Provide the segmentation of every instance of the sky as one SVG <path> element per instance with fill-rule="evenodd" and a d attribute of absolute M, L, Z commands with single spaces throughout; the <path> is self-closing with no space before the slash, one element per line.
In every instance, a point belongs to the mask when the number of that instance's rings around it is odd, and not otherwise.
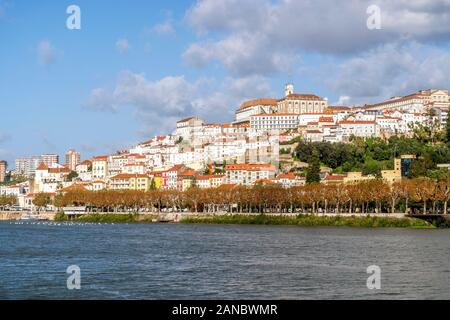
<path fill-rule="evenodd" d="M 293 82 L 297 93 L 313 93 L 328 98 L 331 105 L 356 105 L 374 102 L 428 88 L 450 89 L 450 0 L 352 0 L 344 1 L 322 0 L 201 0 L 195 1 L 93 0 L 43 0 L 37 1 L 15 0 L 0 0 L 0 158 L 9 161 L 12 168 L 15 157 L 57 153 L 62 158 L 67 149 L 74 148 L 81 152 L 83 159 L 122 150 L 156 135 L 173 132 L 178 119 L 196 114 L 208 122 L 232 122 L 235 111 L 244 100 L 263 97 L 282 98 L 285 83 Z M 69 5 L 79 6 L 81 13 L 81 29 L 68 29 L 66 25 Z"/>

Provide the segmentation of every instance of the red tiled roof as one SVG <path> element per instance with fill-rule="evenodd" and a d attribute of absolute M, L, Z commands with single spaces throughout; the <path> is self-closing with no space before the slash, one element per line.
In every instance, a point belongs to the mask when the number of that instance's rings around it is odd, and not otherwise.
<path fill-rule="evenodd" d="M 59 190 L 59 192 L 76 191 L 87 191 L 87 188 L 80 184 L 74 184 L 72 185 L 67 187 Z"/>
<path fill-rule="evenodd" d="M 333 117 L 320 117 L 319 120 L 319 122 L 334 122 L 334 121 Z"/>
<path fill-rule="evenodd" d="M 66 167 L 63 167 L 59 168 L 51 168 L 49 169 L 49 173 L 69 173 L 72 171 L 68 168 Z"/>
<path fill-rule="evenodd" d="M 48 170 L 48 167 L 45 163 L 41 162 L 37 168 L 36 170 Z"/>
<path fill-rule="evenodd" d="M 341 124 L 375 124 L 375 121 L 365 120 L 342 120 L 338 123 Z"/>
<path fill-rule="evenodd" d="M 280 179 L 288 179 L 293 180 L 299 178 L 292 172 L 288 172 L 290 173 L 282 173 L 278 175 L 275 179 L 279 180 Z"/>
<path fill-rule="evenodd" d="M 94 161 L 106 161 L 108 158 L 108 156 L 97 156 L 92 159 Z"/>
<path fill-rule="evenodd" d="M 110 178 L 111 180 L 122 179 L 139 178 L 148 178 L 148 176 L 144 174 L 119 174 Z"/>
<path fill-rule="evenodd" d="M 319 130 L 306 130 L 306 133 L 309 134 L 316 134 L 323 133 Z"/>
<path fill-rule="evenodd" d="M 314 94 L 291 94 L 289 95 L 279 101 L 286 100 L 294 100 L 298 99 L 305 100 L 322 100 L 322 98 Z"/>
<path fill-rule="evenodd" d="M 197 172 L 194 170 L 190 169 L 185 171 L 184 172 L 179 174 L 178 176 L 183 177 L 194 176 Z"/>
<path fill-rule="evenodd" d="M 265 170 L 276 171 L 275 167 L 271 164 L 233 164 L 231 165 L 226 165 L 225 168 L 226 171 L 236 170 L 245 171 L 260 171 Z"/>
<path fill-rule="evenodd" d="M 276 99 L 267 98 L 264 98 L 260 99 L 255 99 L 244 102 L 239 108 L 239 110 L 241 110 L 246 109 L 250 107 L 259 105 L 268 106 L 276 106 L 278 102 Z"/>

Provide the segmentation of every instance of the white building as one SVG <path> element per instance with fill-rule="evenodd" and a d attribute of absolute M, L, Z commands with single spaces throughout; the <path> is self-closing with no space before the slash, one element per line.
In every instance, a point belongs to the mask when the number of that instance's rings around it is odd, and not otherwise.
<path fill-rule="evenodd" d="M 266 179 L 271 179 L 275 177 L 276 172 L 276 168 L 271 164 L 235 164 L 231 165 L 225 165 L 226 177 L 226 184 L 237 184 L 250 186 L 255 184 L 256 181 Z"/>

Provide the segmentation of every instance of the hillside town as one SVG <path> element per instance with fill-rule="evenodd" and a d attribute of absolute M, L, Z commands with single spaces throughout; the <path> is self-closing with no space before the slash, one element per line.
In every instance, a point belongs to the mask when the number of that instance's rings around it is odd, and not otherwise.
<path fill-rule="evenodd" d="M 293 158 L 293 152 L 299 141 L 309 142 L 350 143 L 356 137 L 364 139 L 377 137 L 385 139 L 394 136 L 410 137 L 419 125 L 438 132 L 444 129 L 450 104 L 449 90 L 437 89 L 422 90 L 405 96 L 394 97 L 379 103 L 360 106 L 336 106 L 328 104 L 328 99 L 314 94 L 296 94 L 292 84 L 287 84 L 282 99 L 263 98 L 247 101 L 237 108 L 234 121 L 230 123 L 208 123 L 196 116 L 178 120 L 174 132 L 167 135 L 158 136 L 133 146 L 129 149 L 108 155 L 99 155 L 83 160 L 80 153 L 75 150 L 68 151 L 62 164 L 57 154 L 48 154 L 18 158 L 13 169 L 9 169 L 6 161 L 0 161 L 0 196 L 15 196 L 18 200 L 17 207 L 30 210 L 34 208 L 33 200 L 36 195 L 44 193 L 54 195 L 72 190 L 100 191 L 105 190 L 176 190 L 185 191 L 193 187 L 204 189 L 235 185 L 252 186 L 256 184 L 280 186 L 286 188 L 307 184 L 304 171 L 298 169 L 309 165 Z M 323 165 L 318 173 L 322 184 L 353 183 L 374 179 L 375 175 L 366 175 L 358 171 L 336 174 Z M 407 176 L 410 165 L 417 157 L 413 154 L 403 154 L 394 159 L 391 170 L 381 170 L 381 178 L 390 184 Z"/>

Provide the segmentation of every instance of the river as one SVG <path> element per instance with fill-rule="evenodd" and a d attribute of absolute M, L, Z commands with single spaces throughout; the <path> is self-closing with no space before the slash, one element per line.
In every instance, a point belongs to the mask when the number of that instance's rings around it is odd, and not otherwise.
<path fill-rule="evenodd" d="M 65 224 L 61 223 L 31 224 L 16 224 L 12 222 L 0 222 L 0 299 L 450 299 L 450 230 L 327 228 L 311 228 L 268 226 L 188 225 L 178 224 Z M 378 265 L 381 270 L 381 290 L 369 290 L 366 284 L 367 266 Z M 66 269 L 73 264 L 80 268 L 81 290 L 68 290 Z"/>

